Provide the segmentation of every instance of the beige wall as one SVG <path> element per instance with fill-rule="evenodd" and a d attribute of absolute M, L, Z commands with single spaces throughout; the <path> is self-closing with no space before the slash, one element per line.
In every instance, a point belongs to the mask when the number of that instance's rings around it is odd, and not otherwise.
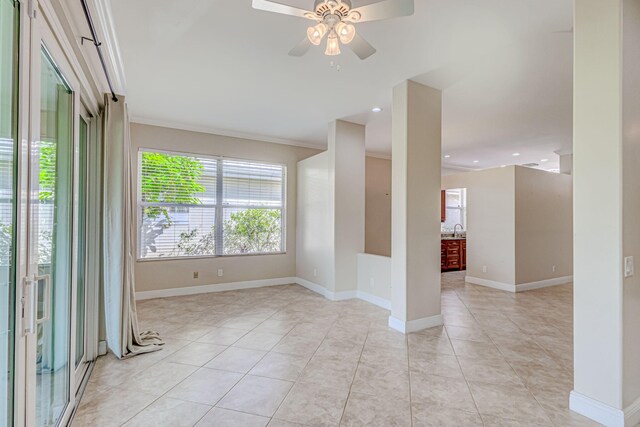
<path fill-rule="evenodd" d="M 467 188 L 467 275 L 481 279 L 513 285 L 516 279 L 515 258 L 515 166 L 451 175 L 442 177 L 442 189 Z"/>
<path fill-rule="evenodd" d="M 366 197 L 365 220 L 365 253 L 384 256 L 391 256 L 391 160 L 371 157 L 366 157 Z"/>
<path fill-rule="evenodd" d="M 510 285 L 519 285 L 571 276 L 573 272 L 572 176 L 552 173 L 519 166 L 507 167 L 443 176 L 443 189 L 467 188 L 467 276 Z"/>
<path fill-rule="evenodd" d="M 564 174 L 557 174 L 524 167 L 515 167 L 515 215 L 516 285 L 573 275 L 573 227 L 572 194 L 572 176 Z"/>
<path fill-rule="evenodd" d="M 623 180 L 624 205 L 623 212 L 624 242 L 623 246 L 624 256 L 635 256 L 636 274 L 632 277 L 625 278 L 623 282 L 624 340 L 624 374 L 623 403 L 625 407 L 630 405 L 640 397 L 640 335 L 640 263 L 640 183 L 640 50 L 637 45 L 640 38 L 640 0 L 624 0 L 623 25 L 624 29 L 623 56 Z"/>
<path fill-rule="evenodd" d="M 623 409 L 623 315 L 622 311 L 623 291 L 623 200 L 622 99 L 622 0 L 603 1 L 599 0 L 576 0 L 574 22 L 574 147 L 574 270 L 574 392 L 617 409 Z M 639 168 L 636 162 L 632 167 Z"/>
<path fill-rule="evenodd" d="M 137 261 L 135 270 L 137 291 L 145 291 L 243 281 L 288 277 L 294 276 L 296 269 L 296 190 L 297 162 L 318 152 L 318 150 L 228 137 L 133 123 L 131 127 L 132 148 L 136 159 L 139 148 L 149 148 L 180 152 L 210 155 L 219 155 L 236 158 L 287 164 L 286 253 L 281 255 L 214 257 L 195 259 Z M 218 277 L 216 271 L 220 268 L 224 269 L 224 277 Z M 193 271 L 199 271 L 199 279 L 193 279 Z M 134 165 L 134 176 L 137 176 L 137 161 Z M 137 201 L 137 186 L 134 190 Z"/>

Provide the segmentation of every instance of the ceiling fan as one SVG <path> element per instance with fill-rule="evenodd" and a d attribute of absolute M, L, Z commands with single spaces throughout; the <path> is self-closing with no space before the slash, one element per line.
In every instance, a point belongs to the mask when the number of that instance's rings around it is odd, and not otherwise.
<path fill-rule="evenodd" d="M 383 0 L 357 8 L 352 8 L 351 0 L 315 0 L 313 12 L 280 3 L 272 0 L 253 0 L 252 7 L 256 9 L 304 18 L 314 21 L 315 25 L 310 26 L 307 30 L 307 36 L 295 47 L 289 52 L 289 56 L 304 56 L 312 45 L 320 45 L 326 35 L 327 39 L 325 54 L 331 56 L 341 54 L 340 44 L 347 45 L 362 61 L 377 51 L 363 38 L 356 32 L 354 24 L 397 17 L 412 15 L 414 11 L 414 0 Z"/>

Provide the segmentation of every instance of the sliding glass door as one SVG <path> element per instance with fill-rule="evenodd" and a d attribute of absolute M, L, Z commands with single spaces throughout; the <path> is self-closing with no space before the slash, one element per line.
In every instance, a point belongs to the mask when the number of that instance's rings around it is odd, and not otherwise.
<path fill-rule="evenodd" d="M 17 5 L 11 0 L 0 0 L 0 426 L 8 426 L 13 424 L 14 385 L 15 313 L 16 304 L 15 293 L 15 260 L 14 253 L 16 244 L 15 229 L 16 203 L 16 158 L 17 136 L 17 84 L 18 14 Z"/>
<path fill-rule="evenodd" d="M 37 300 L 36 327 L 36 426 L 56 426 L 64 414 L 71 397 L 70 375 L 71 363 L 71 322 L 73 215 L 74 126 L 73 113 L 73 91 L 44 45 L 41 49 L 40 86 L 40 126 L 39 139 L 31 148 L 32 183 L 37 181 L 37 196 L 31 200 L 31 251 L 36 254 L 37 271 L 35 279 Z"/>

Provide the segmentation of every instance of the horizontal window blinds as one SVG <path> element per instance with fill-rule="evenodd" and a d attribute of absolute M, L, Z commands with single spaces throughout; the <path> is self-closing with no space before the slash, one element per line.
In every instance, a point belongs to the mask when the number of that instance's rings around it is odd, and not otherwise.
<path fill-rule="evenodd" d="M 139 259 L 199 256 L 254 254 L 284 252 L 284 200 L 286 172 L 285 166 L 240 160 L 223 159 L 213 157 L 143 151 L 139 152 Z"/>

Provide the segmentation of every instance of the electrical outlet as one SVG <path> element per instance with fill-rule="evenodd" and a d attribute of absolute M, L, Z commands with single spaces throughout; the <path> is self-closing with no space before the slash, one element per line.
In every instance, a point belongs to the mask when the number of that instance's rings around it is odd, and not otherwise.
<path fill-rule="evenodd" d="M 557 271 L 557 267 L 558 266 L 554 265 L 552 267 L 552 272 L 556 273 L 555 272 Z"/>
<path fill-rule="evenodd" d="M 200 272 L 197 271 L 193 272 L 193 277 L 194 279 L 198 279 L 199 275 L 199 273 Z"/>
<path fill-rule="evenodd" d="M 316 277 L 318 276 L 318 272 L 317 268 L 314 268 L 313 271 L 313 276 Z"/>
<path fill-rule="evenodd" d="M 488 269 L 487 270 L 487 266 L 483 266 L 482 268 L 482 272 L 485 273 L 487 273 Z"/>
<path fill-rule="evenodd" d="M 223 269 L 218 269 L 217 274 L 218 277 L 223 277 L 224 274 Z"/>
<path fill-rule="evenodd" d="M 634 274 L 634 256 L 624 257 L 624 276 L 625 278 L 632 277 Z"/>

